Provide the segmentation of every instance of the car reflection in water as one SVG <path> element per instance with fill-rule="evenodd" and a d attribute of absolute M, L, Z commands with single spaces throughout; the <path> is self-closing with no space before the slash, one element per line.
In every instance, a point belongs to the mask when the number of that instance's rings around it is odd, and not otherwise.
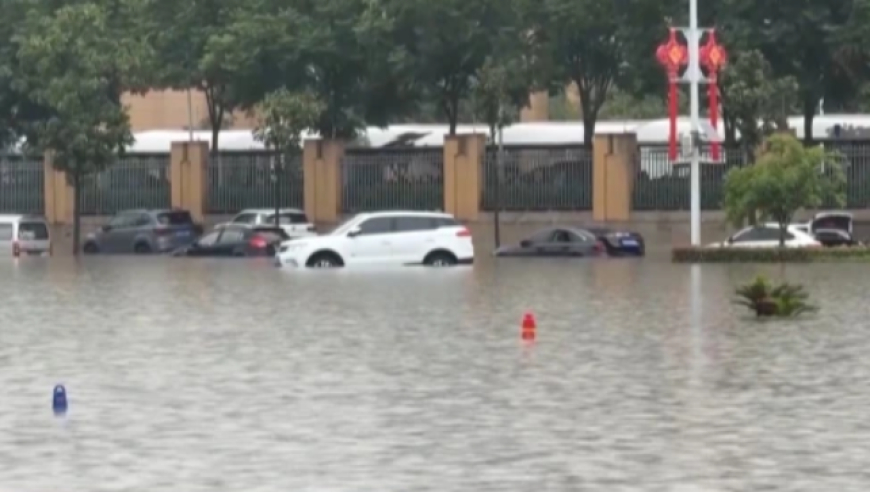
<path fill-rule="evenodd" d="M 645 248 L 643 238 L 638 234 L 630 232 L 623 232 L 600 228 L 588 229 L 569 227 L 553 227 L 541 230 L 517 244 L 499 248 L 494 252 L 495 256 L 506 257 L 548 257 L 569 256 L 574 257 L 597 256 L 643 256 Z"/>

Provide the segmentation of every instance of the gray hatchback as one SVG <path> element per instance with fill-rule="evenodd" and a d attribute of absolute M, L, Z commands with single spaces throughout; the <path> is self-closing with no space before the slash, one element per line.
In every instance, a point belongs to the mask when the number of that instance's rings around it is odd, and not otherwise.
<path fill-rule="evenodd" d="M 142 254 L 168 252 L 188 245 L 195 241 L 202 232 L 202 227 L 196 224 L 188 211 L 179 209 L 165 210 L 154 210 L 140 209 L 120 212 L 98 231 L 89 235 L 84 243 L 84 252 L 89 254 L 102 253 L 133 253 Z"/>

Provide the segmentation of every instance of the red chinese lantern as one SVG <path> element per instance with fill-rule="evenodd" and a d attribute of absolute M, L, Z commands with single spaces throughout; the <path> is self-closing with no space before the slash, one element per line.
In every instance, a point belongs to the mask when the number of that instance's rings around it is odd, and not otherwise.
<path fill-rule="evenodd" d="M 716 42 L 715 31 L 710 30 L 707 41 L 700 49 L 700 62 L 707 70 L 709 82 L 708 87 L 709 109 L 709 116 L 712 128 L 717 130 L 718 120 L 718 108 L 719 104 L 718 100 L 719 92 L 717 79 L 720 72 L 727 62 L 727 53 L 723 47 Z M 719 160 L 720 156 L 720 148 L 718 142 L 713 142 L 711 146 L 711 155 L 714 160 Z"/>
<path fill-rule="evenodd" d="M 676 29 L 670 27 L 668 40 L 659 46 L 656 52 L 657 59 L 661 65 L 665 68 L 668 79 L 668 88 L 669 92 L 668 103 L 670 128 L 669 131 L 669 157 L 671 161 L 677 159 L 677 142 L 676 138 L 677 128 L 678 97 L 677 84 L 679 80 L 680 72 L 688 63 L 688 54 L 686 46 L 679 41 L 676 33 Z"/>

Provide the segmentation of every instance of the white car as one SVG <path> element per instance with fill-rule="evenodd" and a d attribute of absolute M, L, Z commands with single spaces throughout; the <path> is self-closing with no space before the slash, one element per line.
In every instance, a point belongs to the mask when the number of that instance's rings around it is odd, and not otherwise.
<path fill-rule="evenodd" d="M 748 227 L 734 234 L 725 241 L 708 245 L 710 247 L 768 248 L 779 247 L 780 235 L 780 226 L 774 222 Z M 786 226 L 785 248 L 817 247 L 822 245 L 812 235 L 802 229 L 800 225 L 790 225 Z"/>
<path fill-rule="evenodd" d="M 452 215 L 443 213 L 407 211 L 390 211 L 358 214 L 345 222 L 329 234 L 282 242 L 274 262 L 279 266 L 325 268 L 365 265 L 423 265 L 440 267 L 473 263 L 474 249 L 470 231 L 459 223 Z"/>
<path fill-rule="evenodd" d="M 316 235 L 316 228 L 314 224 L 310 223 L 304 211 L 292 208 L 279 209 L 279 225 L 287 234 L 292 239 L 303 237 L 307 237 Z M 253 227 L 258 226 L 273 226 L 275 223 L 275 209 L 267 209 L 247 209 L 243 210 L 234 216 L 229 222 L 216 225 L 216 229 L 229 225 L 237 226 L 242 225 Z"/>

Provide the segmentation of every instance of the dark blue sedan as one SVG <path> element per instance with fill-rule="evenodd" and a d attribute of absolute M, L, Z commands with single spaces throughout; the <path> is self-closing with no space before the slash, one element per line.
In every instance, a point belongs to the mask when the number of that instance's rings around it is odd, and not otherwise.
<path fill-rule="evenodd" d="M 634 233 L 614 231 L 607 229 L 587 229 L 572 227 L 552 227 L 539 231 L 525 239 L 521 240 L 518 244 L 501 247 L 494 252 L 495 256 L 507 257 L 565 256 L 582 257 L 609 256 L 644 256 L 644 240 L 639 234 Z"/>
<path fill-rule="evenodd" d="M 607 252 L 610 256 L 645 256 L 645 244 L 644 239 L 639 233 L 628 231 L 613 230 L 606 228 L 588 228 L 587 231 L 594 235 L 603 243 L 606 248 Z"/>

